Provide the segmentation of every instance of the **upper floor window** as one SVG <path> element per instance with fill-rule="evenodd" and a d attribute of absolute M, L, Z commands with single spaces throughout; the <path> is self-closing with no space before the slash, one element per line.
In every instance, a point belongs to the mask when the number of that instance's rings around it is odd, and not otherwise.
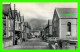
<path fill-rule="evenodd" d="M 10 28 L 10 19 L 8 22 Z"/>
<path fill-rule="evenodd" d="M 71 35 L 71 22 L 68 22 L 67 25 L 67 35 Z"/>

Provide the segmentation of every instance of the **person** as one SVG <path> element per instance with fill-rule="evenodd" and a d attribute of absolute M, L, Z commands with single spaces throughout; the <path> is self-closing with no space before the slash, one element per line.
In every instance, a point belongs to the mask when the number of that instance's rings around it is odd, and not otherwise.
<path fill-rule="evenodd" d="M 58 43 L 60 48 L 61 50 L 62 48 L 62 41 L 60 39 Z"/>
<path fill-rule="evenodd" d="M 54 39 L 55 45 L 55 49 L 58 49 L 58 43 L 56 38 Z"/>
<path fill-rule="evenodd" d="M 58 44 L 59 43 L 55 42 L 55 49 L 58 49 Z"/>
<path fill-rule="evenodd" d="M 17 33 L 15 36 L 15 45 L 17 45 L 18 41 L 17 42 L 18 38 Z"/>
<path fill-rule="evenodd" d="M 25 42 L 25 40 L 26 39 L 22 38 L 22 41 Z"/>

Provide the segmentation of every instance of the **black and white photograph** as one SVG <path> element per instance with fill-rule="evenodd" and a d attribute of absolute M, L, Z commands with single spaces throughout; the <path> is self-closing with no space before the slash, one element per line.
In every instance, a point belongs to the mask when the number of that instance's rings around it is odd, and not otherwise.
<path fill-rule="evenodd" d="M 4 3 L 6 2 L 2 3 L 2 12 L 3 28 L 3 33 L 2 37 L 3 41 L 2 39 L 3 44 L 2 42 L 3 49 L 12 49 L 17 50 L 15 49 L 24 50 L 32 50 L 30 49 L 39 50 L 37 49 L 42 50 L 74 50 L 78 49 L 78 45 L 77 44 L 78 40 L 76 39 L 78 39 L 77 35 L 78 37 L 77 30 L 78 32 L 77 28 L 78 24 L 77 25 L 78 15 L 77 9 L 78 11 L 77 4 L 79 4 L 75 2 L 73 3 L 68 2 L 70 3 L 65 2 L 67 3 L 61 2 L 63 3 L 55 2 L 57 3 L 53 2 L 49 3 L 50 2 L 46 3 L 45 2 L 43 3 L 29 3 L 25 2 L 25 3 L 18 2 L 14 3 L 15 2 L 8 3 Z"/>

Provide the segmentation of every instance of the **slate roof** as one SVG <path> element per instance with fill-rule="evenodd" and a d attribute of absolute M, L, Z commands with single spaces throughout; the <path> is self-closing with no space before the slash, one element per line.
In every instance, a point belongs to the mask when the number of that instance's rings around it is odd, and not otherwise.
<path fill-rule="evenodd" d="M 77 18 L 77 8 L 57 8 L 55 9 L 60 19 L 61 18 Z M 69 14 L 69 15 L 68 16 L 68 14 Z"/>
<path fill-rule="evenodd" d="M 14 18 L 14 10 L 12 10 L 12 15 Z M 17 10 L 15 10 L 15 13 L 17 14 Z M 16 15 L 16 16 L 17 16 L 17 15 Z"/>
<path fill-rule="evenodd" d="M 30 29 L 31 29 L 31 27 L 28 22 L 24 22 L 24 26 L 25 26 Z"/>
<path fill-rule="evenodd" d="M 18 20 L 18 15 L 17 10 L 15 10 L 15 17 L 17 17 L 17 18 L 14 19 L 16 19 Z M 12 10 L 12 14 L 13 18 L 14 18 L 14 10 Z"/>
<path fill-rule="evenodd" d="M 9 11 L 11 9 L 11 5 L 9 4 L 3 4 L 3 14 L 7 15 L 8 17 Z"/>
<path fill-rule="evenodd" d="M 27 26 L 27 22 L 24 22 L 24 26 Z"/>
<path fill-rule="evenodd" d="M 48 22 L 44 27 L 45 29 L 52 25 L 52 20 L 48 20 Z"/>

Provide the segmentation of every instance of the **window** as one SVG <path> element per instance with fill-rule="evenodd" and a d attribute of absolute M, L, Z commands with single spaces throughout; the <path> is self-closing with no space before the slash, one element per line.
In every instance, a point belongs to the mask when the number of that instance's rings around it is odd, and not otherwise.
<path fill-rule="evenodd" d="M 10 19 L 8 22 L 10 28 Z"/>
<path fill-rule="evenodd" d="M 67 25 L 67 35 L 71 35 L 71 22 L 68 22 Z"/>
<path fill-rule="evenodd" d="M 17 23 L 15 23 L 15 28 L 17 28 Z"/>

